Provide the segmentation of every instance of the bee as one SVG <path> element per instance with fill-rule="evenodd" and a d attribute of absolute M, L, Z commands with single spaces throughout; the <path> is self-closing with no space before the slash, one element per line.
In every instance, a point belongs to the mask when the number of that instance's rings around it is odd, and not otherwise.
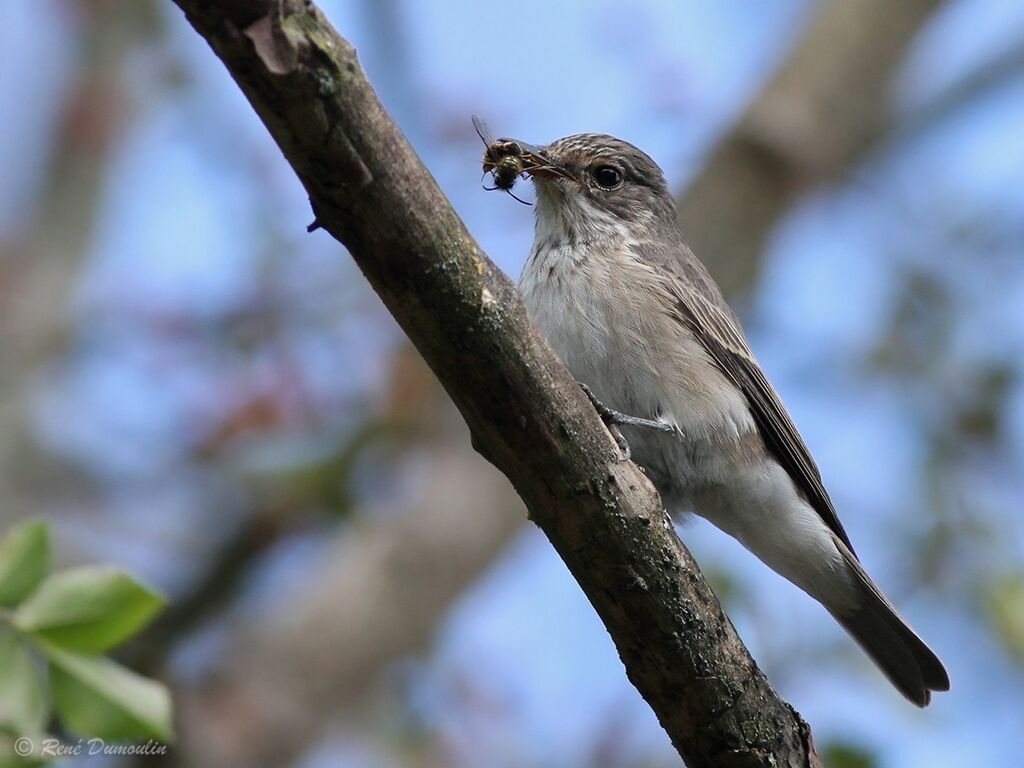
<path fill-rule="evenodd" d="M 541 148 L 511 139 L 494 139 L 486 123 L 476 115 L 472 115 L 472 121 L 475 129 L 486 147 L 483 159 L 483 173 L 491 172 L 495 184 L 487 190 L 501 189 L 518 201 L 527 205 L 531 204 L 518 198 L 511 191 L 517 180 L 525 171 L 531 156 L 542 156 Z"/>

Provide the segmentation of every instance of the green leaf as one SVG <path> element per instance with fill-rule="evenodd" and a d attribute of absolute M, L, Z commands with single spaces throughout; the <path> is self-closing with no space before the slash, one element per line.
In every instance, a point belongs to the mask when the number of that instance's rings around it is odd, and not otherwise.
<path fill-rule="evenodd" d="M 877 763 L 875 757 L 867 748 L 852 743 L 842 742 L 833 742 L 825 745 L 821 755 L 823 764 L 831 768 L 873 768 Z"/>
<path fill-rule="evenodd" d="M 9 607 L 17 604 L 37 586 L 49 568 L 49 536 L 47 524 L 39 521 L 30 521 L 15 527 L 0 542 L 0 606 Z"/>
<path fill-rule="evenodd" d="M 106 567 L 90 567 L 72 569 L 50 576 L 15 610 L 14 623 L 21 630 L 70 650 L 94 653 L 105 651 L 122 643 L 145 626 L 163 605 L 163 599 L 141 585 L 125 573 Z"/>
<path fill-rule="evenodd" d="M 84 738 L 99 738 L 115 742 L 134 741 L 151 738 L 164 743 L 172 739 L 172 717 L 171 698 L 165 686 L 158 682 L 141 676 L 105 657 L 67 651 L 44 641 L 40 646 L 51 662 L 50 673 L 51 693 L 55 707 L 66 727 Z"/>
<path fill-rule="evenodd" d="M 1024 574 L 1008 574 L 987 585 L 986 601 L 990 616 L 999 637 L 1007 650 L 1019 661 L 1024 660 Z"/>
<path fill-rule="evenodd" d="M 48 708 L 40 672 L 23 640 L 14 632 L 0 630 L 0 728 L 17 736 L 34 737 L 42 732 L 48 718 Z"/>

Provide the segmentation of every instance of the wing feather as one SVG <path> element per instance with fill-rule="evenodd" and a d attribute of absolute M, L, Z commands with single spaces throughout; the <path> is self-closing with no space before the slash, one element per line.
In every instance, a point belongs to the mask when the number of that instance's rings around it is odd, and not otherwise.
<path fill-rule="evenodd" d="M 690 289 L 679 280 L 672 279 L 673 292 L 678 296 L 677 312 L 681 321 L 685 322 L 722 371 L 745 395 L 755 422 L 767 447 L 788 473 L 807 500 L 828 526 L 857 557 L 822 481 L 820 473 L 803 440 L 777 394 L 757 363 L 731 310 L 725 310 L 700 292 Z"/>

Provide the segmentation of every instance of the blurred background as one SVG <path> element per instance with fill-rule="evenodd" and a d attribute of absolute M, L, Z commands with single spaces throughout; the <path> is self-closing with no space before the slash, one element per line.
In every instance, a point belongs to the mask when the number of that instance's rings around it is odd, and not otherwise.
<path fill-rule="evenodd" d="M 8 0 L 0 5 L 0 491 L 0 522 L 40 515 L 52 522 L 61 562 L 115 561 L 166 594 L 171 607 L 120 659 L 173 686 L 180 742 L 170 755 L 139 765 L 660 767 L 680 762 L 650 711 L 628 682 L 604 628 L 503 477 L 473 453 L 459 416 L 340 246 L 323 232 L 305 234 L 312 217 L 303 190 L 225 70 L 169 0 Z M 641 146 L 659 161 L 680 197 L 684 231 L 743 316 L 753 346 L 807 439 L 852 539 L 871 573 L 949 666 L 954 688 L 922 712 L 905 703 L 822 609 L 699 519 L 680 529 L 775 688 L 810 721 L 819 750 L 836 767 L 1015 765 L 1024 728 L 1024 5 L 1010 0 L 765 0 L 521 3 L 323 0 L 325 14 L 354 43 L 381 98 L 487 252 L 516 278 L 532 241 L 532 210 L 480 185 L 481 146 L 468 117 L 480 113 L 497 133 L 542 143 L 573 132 L 610 132 Z"/>

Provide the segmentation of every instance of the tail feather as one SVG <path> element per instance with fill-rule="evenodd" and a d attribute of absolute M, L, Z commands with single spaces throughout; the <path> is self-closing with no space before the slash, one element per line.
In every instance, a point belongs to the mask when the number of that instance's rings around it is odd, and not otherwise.
<path fill-rule="evenodd" d="M 950 686 L 948 674 L 937 656 L 900 616 L 867 575 L 854 557 L 850 554 L 847 559 L 859 592 L 854 609 L 836 610 L 829 608 L 830 612 L 875 662 L 894 685 L 907 699 L 921 707 L 928 706 L 932 691 L 948 691 Z"/>

